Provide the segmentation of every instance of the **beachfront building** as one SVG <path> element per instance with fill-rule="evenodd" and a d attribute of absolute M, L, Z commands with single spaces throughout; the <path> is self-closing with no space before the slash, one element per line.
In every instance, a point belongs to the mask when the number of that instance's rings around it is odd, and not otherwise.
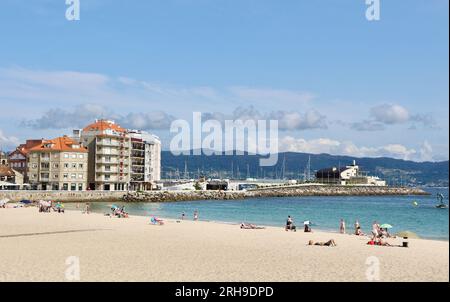
<path fill-rule="evenodd" d="M 356 161 L 353 161 L 353 164 L 349 166 L 339 167 L 333 167 L 320 170 L 316 172 L 316 182 L 323 184 L 344 185 L 359 185 L 382 186 L 386 186 L 386 182 L 377 177 L 368 175 L 360 170 L 360 166 L 356 165 Z"/>
<path fill-rule="evenodd" d="M 117 125 L 114 121 L 106 120 L 97 120 L 83 129 L 73 131 L 73 138 L 81 143 L 88 148 L 89 152 L 88 165 L 88 186 L 90 190 L 119 191 L 129 190 L 129 186 L 131 178 L 131 140 L 127 130 Z"/>
<path fill-rule="evenodd" d="M 44 140 L 38 145 L 30 149 L 27 154 L 28 159 L 27 170 L 28 180 L 32 189 L 39 190 L 53 190 L 76 191 L 82 191 L 87 189 L 88 163 L 88 149 L 78 142 L 66 136 L 48 140 Z"/>
<path fill-rule="evenodd" d="M 2 151 L 0 151 L 0 165 L 4 166 L 8 166 L 8 157 L 6 153 Z"/>
<path fill-rule="evenodd" d="M 146 132 L 137 130 L 128 130 L 128 134 L 130 135 L 131 143 L 131 176 L 129 189 L 133 191 L 141 191 L 150 190 L 156 187 L 156 182 L 160 180 L 161 162 L 161 143 L 159 138 Z"/>
<path fill-rule="evenodd" d="M 27 169 L 27 155 L 30 149 L 43 143 L 43 139 L 38 139 L 36 140 L 27 140 L 25 144 L 20 145 L 13 151 L 9 153 L 8 158 L 8 162 L 10 167 L 22 174 L 24 178 L 24 182 L 28 182 Z"/>

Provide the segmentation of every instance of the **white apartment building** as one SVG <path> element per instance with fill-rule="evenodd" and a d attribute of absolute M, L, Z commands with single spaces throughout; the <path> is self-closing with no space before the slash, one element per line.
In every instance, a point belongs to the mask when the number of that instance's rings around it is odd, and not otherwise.
<path fill-rule="evenodd" d="M 158 137 L 143 131 L 135 130 L 129 130 L 128 132 L 130 136 L 132 148 L 131 149 L 131 175 L 130 190 L 150 190 L 156 186 L 155 182 L 160 180 L 161 168 L 161 143 Z"/>
<path fill-rule="evenodd" d="M 96 120 L 95 123 L 89 125 L 81 130 L 74 130 L 73 135 L 74 137 L 88 147 L 89 152 L 88 177 L 88 185 L 90 190 L 119 191 L 124 191 L 129 190 L 131 175 L 131 141 L 130 136 L 126 130 L 112 121 L 106 120 Z"/>

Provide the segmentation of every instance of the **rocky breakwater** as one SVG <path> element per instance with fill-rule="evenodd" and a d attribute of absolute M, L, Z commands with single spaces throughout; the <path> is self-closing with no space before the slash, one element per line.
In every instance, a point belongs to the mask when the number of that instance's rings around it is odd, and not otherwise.
<path fill-rule="evenodd" d="M 123 200 L 127 202 L 170 202 L 183 201 L 206 200 L 233 200 L 242 199 L 246 197 L 245 192 L 221 191 L 152 191 L 148 192 L 129 192 L 128 194 L 124 195 Z"/>
<path fill-rule="evenodd" d="M 300 186 L 280 187 L 276 187 L 253 190 L 246 192 L 247 197 L 259 198 L 260 197 L 286 197 L 309 196 L 378 196 L 393 195 L 391 196 L 400 195 L 428 195 L 430 194 L 419 188 L 393 187 L 358 186 L 319 186 Z"/>

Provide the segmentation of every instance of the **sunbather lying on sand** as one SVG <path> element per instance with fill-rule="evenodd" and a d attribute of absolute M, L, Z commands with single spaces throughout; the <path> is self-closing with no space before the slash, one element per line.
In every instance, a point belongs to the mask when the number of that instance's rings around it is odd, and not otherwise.
<path fill-rule="evenodd" d="M 330 239 L 329 241 L 325 242 L 316 242 L 315 244 L 313 240 L 310 240 L 308 244 L 308 245 L 325 246 L 327 246 L 332 247 L 337 246 L 337 245 L 334 240 L 335 239 Z"/>
<path fill-rule="evenodd" d="M 164 225 L 164 221 L 163 220 L 156 217 L 152 216 L 150 220 L 150 223 L 154 225 Z"/>
<path fill-rule="evenodd" d="M 241 223 L 240 226 L 241 229 L 264 229 L 264 227 L 260 227 L 253 224 L 243 223 Z"/>

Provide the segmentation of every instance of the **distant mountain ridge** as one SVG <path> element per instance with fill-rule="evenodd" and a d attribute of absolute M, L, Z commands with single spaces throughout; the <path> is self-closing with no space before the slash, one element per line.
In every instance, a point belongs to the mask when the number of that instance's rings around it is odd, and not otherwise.
<path fill-rule="evenodd" d="M 322 168 L 344 166 L 352 164 L 353 160 L 367 173 L 384 179 L 391 185 L 432 186 L 448 186 L 449 180 L 449 161 L 435 162 L 416 162 L 384 157 L 380 158 L 361 158 L 324 154 L 314 154 L 289 152 L 279 153 L 277 166 L 271 167 L 259 167 L 259 159 L 264 156 L 245 153 L 245 155 L 215 155 L 211 156 L 203 155 L 185 155 L 175 156 L 169 151 L 162 151 L 162 178 L 182 178 L 186 175 L 193 178 L 203 175 L 210 177 L 235 178 L 274 178 L 303 179 L 307 174 L 305 170 L 310 159 L 310 172 L 313 177 L 314 172 Z"/>

